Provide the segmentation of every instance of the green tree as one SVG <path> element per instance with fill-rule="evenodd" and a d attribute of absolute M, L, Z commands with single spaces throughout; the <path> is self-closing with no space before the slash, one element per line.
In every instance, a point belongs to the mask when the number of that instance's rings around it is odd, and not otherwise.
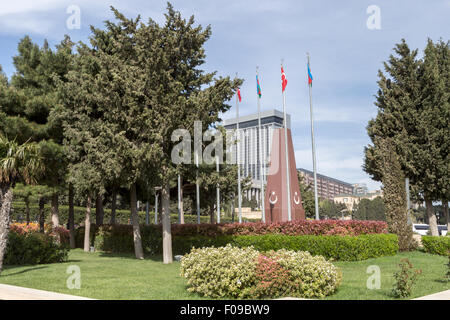
<path fill-rule="evenodd" d="M 358 220 L 369 220 L 382 221 L 386 221 L 385 205 L 383 200 L 381 197 L 377 197 L 373 200 L 367 199 L 363 199 L 357 204 L 355 206 L 353 214 L 353 219 Z"/>
<path fill-rule="evenodd" d="M 375 180 L 382 181 L 383 159 L 380 149 L 380 144 L 392 144 L 390 151 L 396 154 L 404 175 L 410 179 L 413 199 L 417 201 L 424 199 L 426 204 L 429 223 L 433 236 L 438 234 L 435 214 L 432 208 L 432 202 L 448 198 L 450 178 L 449 140 L 450 134 L 448 124 L 450 120 L 449 93 L 449 44 L 441 41 L 436 44 L 429 40 L 422 59 L 417 59 L 417 50 L 411 50 L 403 39 L 394 49 L 397 56 L 391 55 L 388 61 L 383 64 L 387 75 L 379 71 L 379 88 L 376 104 L 378 111 L 376 118 L 370 121 L 367 130 L 373 144 L 365 148 L 365 163 L 364 168 Z"/>
<path fill-rule="evenodd" d="M 0 134 L 0 272 L 1 274 L 3 263 L 3 258 L 5 253 L 9 231 L 11 208 L 13 197 L 13 188 L 18 181 L 23 181 L 29 184 L 35 183 L 40 174 L 42 174 L 44 165 L 41 157 L 39 148 L 36 143 L 29 143 L 19 144 L 14 141 L 9 140 Z"/>
<path fill-rule="evenodd" d="M 305 211 L 305 214 L 307 218 L 314 218 L 315 216 L 315 201 L 314 192 L 311 186 L 312 185 L 307 185 L 303 177 L 300 172 L 297 172 L 299 184 L 300 192 L 302 199 L 302 204 Z"/>
<path fill-rule="evenodd" d="M 407 209 L 405 186 L 405 179 L 404 174 L 401 168 L 399 157 L 395 152 L 395 146 L 391 139 L 384 139 L 375 143 L 377 143 L 380 158 L 383 163 L 382 170 L 383 195 L 386 208 L 386 219 L 389 231 L 391 233 L 397 234 L 399 243 L 399 249 L 404 251 L 413 249 L 415 247 L 413 238 L 412 237 L 412 226 L 408 224 Z"/>
<path fill-rule="evenodd" d="M 7 91 L 0 100 L 0 133 L 20 143 L 31 141 L 39 142 L 42 155 L 46 164 L 46 172 L 42 176 L 40 183 L 47 186 L 52 194 L 50 198 L 51 202 L 52 222 L 54 226 L 59 225 L 59 194 L 64 191 L 67 162 L 62 145 L 62 129 L 59 123 L 49 118 L 50 111 L 58 105 L 56 85 L 54 76 L 64 80 L 71 64 L 73 44 L 67 36 L 54 50 L 50 49 L 46 40 L 41 48 L 32 42 L 27 35 L 18 43 L 18 54 L 12 58 L 16 71 L 12 77 L 10 85 L 7 85 Z M 41 203 L 45 199 L 40 199 Z"/>
<path fill-rule="evenodd" d="M 334 201 L 327 199 L 320 199 L 319 203 L 319 207 L 321 214 L 322 215 L 329 219 L 332 218 L 341 218 L 344 214 L 344 213 L 347 209 L 347 207 L 342 203 L 335 203 Z"/>
<path fill-rule="evenodd" d="M 170 181 L 175 180 L 180 169 L 172 162 L 171 153 L 175 143 L 171 141 L 172 132 L 176 129 L 186 129 L 193 135 L 194 121 L 201 121 L 204 127 L 208 127 L 212 124 L 219 121 L 219 114 L 228 110 L 231 106 L 225 103 L 233 97 L 236 88 L 243 82 L 239 78 L 233 81 L 229 78 L 215 77 L 216 72 L 207 73 L 199 67 L 205 63 L 205 52 L 204 45 L 211 35 L 210 27 L 195 26 L 195 21 L 193 15 L 187 21 L 168 3 L 165 25 L 160 26 L 155 22 L 150 20 L 147 26 L 141 26 L 136 35 L 136 49 L 143 58 L 139 60 L 139 67 L 137 71 L 140 75 L 144 96 L 152 111 L 152 126 L 155 130 L 151 136 L 154 150 L 158 150 L 152 166 L 157 168 L 158 178 L 162 187 L 163 249 L 164 263 L 172 263 L 170 220 Z"/>

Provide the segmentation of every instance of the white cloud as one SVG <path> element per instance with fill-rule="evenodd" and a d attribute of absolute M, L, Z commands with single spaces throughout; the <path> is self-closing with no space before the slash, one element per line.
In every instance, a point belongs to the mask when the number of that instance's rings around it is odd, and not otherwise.
<path fill-rule="evenodd" d="M 45 11 L 52 10 L 63 5 L 64 1 L 56 0 L 22 0 L 20 1 L 4 1 L 0 2 L 0 17 L 15 14 L 20 14 L 34 12 L 40 12 Z"/>

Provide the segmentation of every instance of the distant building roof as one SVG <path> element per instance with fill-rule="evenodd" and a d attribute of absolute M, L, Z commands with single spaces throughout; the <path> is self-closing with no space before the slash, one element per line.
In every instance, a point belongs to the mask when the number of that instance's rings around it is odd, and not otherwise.
<path fill-rule="evenodd" d="M 345 182 L 337 179 L 333 178 L 317 173 L 317 177 L 323 179 L 325 179 L 336 182 L 337 183 L 346 185 L 351 188 L 353 188 L 353 185 L 350 183 Z M 309 170 L 302 168 L 297 168 L 298 171 L 301 171 L 308 174 L 313 175 L 313 172 Z"/>
<path fill-rule="evenodd" d="M 376 192 L 372 192 L 365 194 L 349 194 L 343 193 L 335 195 L 334 197 L 351 197 L 364 198 L 368 198 L 375 195 L 382 195 L 382 192 L 380 191 L 374 191 Z"/>
<path fill-rule="evenodd" d="M 283 126 L 283 112 L 273 109 L 271 110 L 263 111 L 260 113 L 261 119 L 261 123 L 262 125 L 270 123 L 276 123 Z M 239 123 L 240 129 L 246 129 L 244 128 L 254 127 L 258 126 L 258 115 L 256 112 L 255 114 L 245 115 L 239 117 Z M 230 118 L 232 119 L 227 119 L 223 121 L 223 126 L 227 129 L 235 129 L 236 127 L 237 118 Z M 291 115 L 287 114 L 287 127 L 290 128 L 290 116 Z"/>

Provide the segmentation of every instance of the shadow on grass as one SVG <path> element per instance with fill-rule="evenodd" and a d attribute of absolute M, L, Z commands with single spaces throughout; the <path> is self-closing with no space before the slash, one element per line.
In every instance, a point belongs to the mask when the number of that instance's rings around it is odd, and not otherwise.
<path fill-rule="evenodd" d="M 137 260 L 134 254 L 130 253 L 121 253 L 105 252 L 101 251 L 103 252 L 98 252 L 99 256 L 102 257 L 119 258 L 124 259 L 128 259 Z M 162 255 L 155 255 L 145 254 L 144 257 L 145 260 L 151 260 L 157 262 L 163 262 L 163 258 Z"/>
<path fill-rule="evenodd" d="M 3 277 L 14 276 L 12 275 L 22 274 L 31 271 L 48 268 L 48 266 L 38 266 L 30 268 L 15 272 L 7 274 L 2 273 L 0 276 Z M 9 270 L 18 267 L 23 267 L 21 266 L 13 266 L 5 268 L 5 270 Z"/>
<path fill-rule="evenodd" d="M 436 280 L 432 280 L 437 283 L 441 283 L 445 284 L 450 285 L 450 280 L 444 279 L 434 279 Z"/>

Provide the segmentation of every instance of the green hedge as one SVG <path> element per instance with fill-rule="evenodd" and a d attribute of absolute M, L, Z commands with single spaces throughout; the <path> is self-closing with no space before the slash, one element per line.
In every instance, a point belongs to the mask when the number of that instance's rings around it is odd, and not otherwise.
<path fill-rule="evenodd" d="M 307 251 L 314 255 L 321 255 L 328 259 L 347 261 L 351 261 L 364 260 L 384 256 L 395 255 L 398 251 L 398 239 L 396 235 L 390 234 L 367 234 L 369 235 L 349 236 L 318 236 L 312 235 L 298 236 L 276 235 L 248 236 L 238 236 L 233 239 L 233 242 L 240 247 L 253 245 L 258 251 L 264 251 L 284 249 L 296 251 Z"/>
<path fill-rule="evenodd" d="M 13 207 L 12 220 L 17 221 L 21 219 L 24 223 L 26 215 L 26 210 L 25 203 L 20 201 L 13 201 Z M 131 216 L 130 210 L 116 210 L 116 222 L 119 224 L 128 224 Z M 74 211 L 75 224 L 78 225 L 83 224 L 85 220 L 86 208 L 75 206 Z M 68 223 L 68 213 L 69 207 L 66 205 L 59 205 L 59 214 L 60 224 L 64 226 Z M 33 203 L 30 207 L 30 218 L 33 222 L 39 213 L 39 206 Z M 51 222 L 51 210 L 50 205 L 46 204 L 44 207 L 45 218 L 47 223 Z M 197 223 L 197 215 L 185 215 L 185 223 Z M 143 211 L 138 211 L 139 223 L 144 224 L 146 219 L 146 213 Z M 111 210 L 106 208 L 104 210 L 104 223 L 109 223 Z M 201 223 L 210 223 L 210 217 L 208 216 L 200 216 Z M 178 223 L 178 214 L 171 214 L 171 223 Z M 149 211 L 150 223 L 154 223 L 154 211 Z M 222 217 L 221 222 L 226 223 L 231 222 L 231 217 Z M 95 206 L 91 212 L 91 221 L 95 221 Z M 244 222 L 253 222 L 260 221 L 260 219 L 244 219 Z"/>
<path fill-rule="evenodd" d="M 421 241 L 425 251 L 428 253 L 434 254 L 445 255 L 443 256 L 449 255 L 450 249 L 450 237 L 446 236 L 422 236 Z"/>
<path fill-rule="evenodd" d="M 264 235 L 224 235 L 215 237 L 203 236 L 174 236 L 172 240 L 173 254 L 183 255 L 190 252 L 192 247 L 218 247 L 230 244 L 240 247 L 254 246 L 258 251 L 264 251 L 284 249 L 298 251 L 307 251 L 314 255 L 321 255 L 329 259 L 348 261 L 354 261 L 390 255 L 395 255 L 398 251 L 398 239 L 396 235 L 390 234 L 374 234 L 355 236 L 316 236 L 312 235 L 294 236 L 272 234 Z M 92 242 L 97 250 L 112 252 L 134 252 L 133 236 L 122 233 L 114 233 L 107 229 L 97 229 L 93 227 L 91 235 Z M 160 232 L 155 232 L 155 229 L 144 226 L 141 230 L 142 243 L 145 252 L 149 254 L 162 254 L 162 236 Z M 84 234 L 84 230 L 80 228 L 77 233 L 77 245 L 82 248 Z"/>

